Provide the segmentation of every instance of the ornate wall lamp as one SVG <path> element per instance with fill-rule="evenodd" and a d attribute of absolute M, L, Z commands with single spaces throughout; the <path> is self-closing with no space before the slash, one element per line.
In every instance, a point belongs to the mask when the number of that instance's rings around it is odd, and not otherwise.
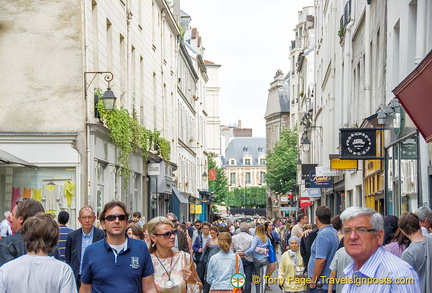
<path fill-rule="evenodd" d="M 113 110 L 115 106 L 116 99 L 117 99 L 113 92 L 111 91 L 110 84 L 114 77 L 113 73 L 108 71 L 104 71 L 106 72 L 84 72 L 84 88 L 85 98 L 87 101 L 87 93 L 88 89 L 98 74 L 105 74 L 104 79 L 107 83 L 108 81 L 107 91 L 103 94 L 102 99 L 104 106 L 105 110 Z M 87 83 L 87 75 L 89 74 L 93 74 L 93 77 L 89 83 Z M 98 101 L 98 97 L 96 95 L 95 97 L 95 105 L 96 105 Z"/>

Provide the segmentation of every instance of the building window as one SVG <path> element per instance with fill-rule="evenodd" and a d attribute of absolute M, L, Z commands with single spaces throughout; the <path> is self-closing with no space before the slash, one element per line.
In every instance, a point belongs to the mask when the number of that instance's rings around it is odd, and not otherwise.
<path fill-rule="evenodd" d="M 246 172 L 245 175 L 245 184 L 251 184 L 251 174 L 250 172 Z"/>
<path fill-rule="evenodd" d="M 260 166 L 261 165 L 265 165 L 266 163 L 266 159 L 264 158 L 260 158 L 259 161 Z"/>
<path fill-rule="evenodd" d="M 236 173 L 230 173 L 230 185 L 235 185 L 236 183 Z"/>
<path fill-rule="evenodd" d="M 251 165 L 251 159 L 244 159 L 244 165 L 249 166 Z"/>
<path fill-rule="evenodd" d="M 236 164 L 235 159 L 230 159 L 229 161 L 229 165 L 235 165 Z"/>
<path fill-rule="evenodd" d="M 266 173 L 264 172 L 260 172 L 260 182 L 261 184 L 265 184 L 266 182 Z"/>

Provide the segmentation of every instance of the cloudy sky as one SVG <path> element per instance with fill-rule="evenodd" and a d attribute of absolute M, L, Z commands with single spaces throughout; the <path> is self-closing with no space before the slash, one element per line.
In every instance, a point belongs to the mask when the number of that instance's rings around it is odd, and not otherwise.
<path fill-rule="evenodd" d="M 181 0 L 181 9 L 192 17 L 191 26 L 197 28 L 202 39 L 205 50 L 204 59 L 209 60 L 222 65 L 219 72 L 220 84 L 220 109 L 222 124 L 236 124 L 238 120 L 242 120 L 242 127 L 253 128 L 253 136 L 265 137 L 265 122 L 264 118 L 269 85 L 272 81 L 277 69 L 281 69 L 286 74 L 289 68 L 289 46 L 294 37 L 293 29 L 298 22 L 298 12 L 303 6 L 313 5 L 313 0 Z"/>

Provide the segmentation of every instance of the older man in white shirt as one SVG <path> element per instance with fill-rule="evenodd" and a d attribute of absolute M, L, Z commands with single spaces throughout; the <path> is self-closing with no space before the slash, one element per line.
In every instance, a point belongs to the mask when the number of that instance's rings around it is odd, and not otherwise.
<path fill-rule="evenodd" d="M 236 253 L 238 253 L 241 258 L 243 265 L 245 275 L 246 279 L 245 284 L 243 288 L 243 293 L 250 293 L 251 289 L 252 273 L 254 268 L 253 261 L 253 254 L 245 255 L 244 252 L 250 248 L 252 242 L 253 236 L 249 234 L 250 225 L 245 222 L 240 222 L 240 233 L 233 236 L 232 239 L 232 245 L 231 249 Z"/>
<path fill-rule="evenodd" d="M 10 211 L 6 211 L 4 214 L 4 219 L 0 224 L 0 239 L 1 239 L 10 235 L 12 235 L 11 224 L 12 213 Z"/>

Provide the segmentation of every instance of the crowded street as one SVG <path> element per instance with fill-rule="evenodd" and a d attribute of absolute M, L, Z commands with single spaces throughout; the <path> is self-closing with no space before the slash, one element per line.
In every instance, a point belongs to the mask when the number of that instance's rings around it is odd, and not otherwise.
<path fill-rule="evenodd" d="M 267 292 L 298 293 L 432 293 L 432 110 L 432 0 L 82 0 L 2 1 L 0 17 L 0 293 L 263 293 Z"/>

